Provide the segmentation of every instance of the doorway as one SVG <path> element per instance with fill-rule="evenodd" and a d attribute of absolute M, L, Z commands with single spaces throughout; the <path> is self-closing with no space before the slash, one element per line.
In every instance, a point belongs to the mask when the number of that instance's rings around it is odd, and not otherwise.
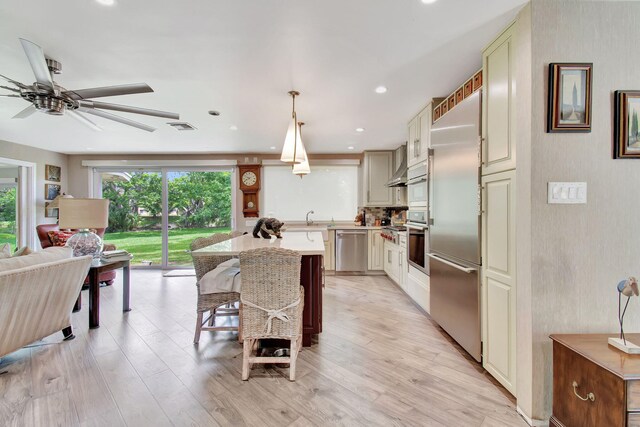
<path fill-rule="evenodd" d="M 95 169 L 94 178 L 100 193 L 93 196 L 110 199 L 109 225 L 104 240 L 115 245 L 119 249 L 124 249 L 133 254 L 132 266 L 168 269 L 192 268 L 191 256 L 188 251 L 190 244 L 195 238 L 208 236 L 218 232 L 229 232 L 232 227 L 233 210 L 232 169 L 198 169 L 146 168 L 142 169 Z"/>

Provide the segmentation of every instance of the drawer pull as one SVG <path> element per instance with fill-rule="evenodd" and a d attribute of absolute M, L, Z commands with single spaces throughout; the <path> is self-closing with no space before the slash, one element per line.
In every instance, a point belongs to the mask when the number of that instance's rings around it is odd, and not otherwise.
<path fill-rule="evenodd" d="M 583 401 L 587 401 L 589 400 L 593 402 L 595 401 L 595 397 L 594 393 L 591 392 L 586 395 L 586 397 L 583 397 L 578 394 L 577 389 L 579 386 L 578 384 L 575 380 L 572 385 L 574 393 L 579 399 Z"/>

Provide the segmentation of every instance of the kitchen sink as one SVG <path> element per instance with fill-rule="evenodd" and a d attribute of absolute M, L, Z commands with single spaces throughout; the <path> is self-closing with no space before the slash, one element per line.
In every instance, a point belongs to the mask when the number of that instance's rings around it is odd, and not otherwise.
<path fill-rule="evenodd" d="M 322 225 L 318 224 L 319 225 L 289 225 L 291 226 L 285 225 L 281 231 L 288 232 L 322 232 L 323 240 L 328 241 L 328 230 L 326 225 Z"/>

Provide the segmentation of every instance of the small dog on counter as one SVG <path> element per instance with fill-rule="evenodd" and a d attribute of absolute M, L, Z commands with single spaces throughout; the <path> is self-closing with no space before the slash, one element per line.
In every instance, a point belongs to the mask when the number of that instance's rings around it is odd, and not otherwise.
<path fill-rule="evenodd" d="M 278 238 L 282 238 L 280 230 L 284 223 L 279 221 L 275 218 L 260 218 L 257 222 L 253 230 L 253 238 L 260 238 L 258 234 L 260 233 L 261 236 L 266 239 L 270 239 L 272 235 L 276 236 Z"/>

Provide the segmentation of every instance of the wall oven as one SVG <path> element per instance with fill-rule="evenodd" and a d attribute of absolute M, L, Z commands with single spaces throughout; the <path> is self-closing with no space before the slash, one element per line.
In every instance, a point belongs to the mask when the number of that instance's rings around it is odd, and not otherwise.
<path fill-rule="evenodd" d="M 428 161 L 425 161 L 409 169 L 407 173 L 408 204 L 410 208 L 426 208 L 428 204 Z"/>
<path fill-rule="evenodd" d="M 408 210 L 406 227 L 408 232 L 407 253 L 407 258 L 410 265 L 428 275 L 430 274 L 429 267 L 429 259 L 427 255 L 430 251 L 429 246 L 428 214 L 426 210 Z"/>

